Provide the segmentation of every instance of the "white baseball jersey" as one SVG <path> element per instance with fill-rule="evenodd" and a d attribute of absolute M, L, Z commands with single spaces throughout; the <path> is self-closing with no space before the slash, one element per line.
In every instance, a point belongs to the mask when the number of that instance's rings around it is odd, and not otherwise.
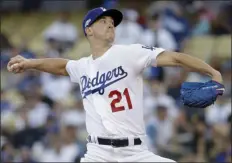
<path fill-rule="evenodd" d="M 149 47 L 139 44 L 134 44 L 130 45 L 114 45 L 100 57 L 96 59 L 93 59 L 92 55 L 76 61 L 70 60 L 67 64 L 66 68 L 72 82 L 79 83 L 83 99 L 83 103 L 86 113 L 86 123 L 87 131 L 90 135 L 105 136 L 134 136 L 145 135 L 145 129 L 143 115 L 143 84 L 142 73 L 143 69 L 155 62 L 156 56 L 165 50 L 161 48 Z"/>

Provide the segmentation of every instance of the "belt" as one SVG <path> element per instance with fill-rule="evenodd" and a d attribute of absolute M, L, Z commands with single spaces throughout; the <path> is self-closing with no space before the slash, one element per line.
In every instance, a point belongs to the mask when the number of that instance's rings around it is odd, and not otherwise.
<path fill-rule="evenodd" d="M 129 146 L 129 140 L 127 138 L 123 139 L 114 139 L 102 138 L 98 137 L 97 136 L 98 144 L 103 145 L 108 145 L 114 147 L 124 147 Z M 134 145 L 141 145 L 142 142 L 140 138 L 134 138 Z M 88 142 L 94 143 L 91 138 L 91 136 L 88 136 L 87 141 L 88 139 Z"/>

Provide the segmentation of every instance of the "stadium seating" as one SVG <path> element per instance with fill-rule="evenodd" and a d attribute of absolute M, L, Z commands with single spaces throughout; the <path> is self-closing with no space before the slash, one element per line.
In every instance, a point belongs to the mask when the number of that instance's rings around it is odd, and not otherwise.
<path fill-rule="evenodd" d="M 1 31 L 7 34 L 11 41 L 14 45 L 19 46 L 22 41 L 27 41 L 29 48 L 36 52 L 39 55 L 43 54 L 44 48 L 43 34 L 42 31 L 56 19 L 57 15 L 56 13 L 32 13 L 27 15 L 20 13 L 15 13 L 5 16 L 1 17 Z M 211 55 L 219 55 L 220 57 L 227 58 L 231 56 L 231 36 L 222 36 L 218 37 L 210 36 L 197 36 L 199 37 L 194 37 L 187 41 L 185 45 L 184 52 L 195 56 L 199 58 L 204 60 L 208 60 Z M 72 23 L 74 23 L 79 30 L 80 37 L 77 43 L 72 50 L 68 52 L 67 56 L 70 58 L 75 58 L 77 59 L 81 57 L 89 54 L 89 46 L 87 42 L 82 33 L 81 21 L 83 17 L 84 13 L 71 13 L 70 19 Z"/>
<path fill-rule="evenodd" d="M 225 36 L 202 36 L 194 37 L 187 41 L 187 42 L 185 45 L 184 52 L 188 54 L 190 54 L 204 60 L 209 60 L 211 55 L 215 55 L 224 58 L 229 58 L 231 55 L 231 36 L 227 36 L 227 35 Z"/>

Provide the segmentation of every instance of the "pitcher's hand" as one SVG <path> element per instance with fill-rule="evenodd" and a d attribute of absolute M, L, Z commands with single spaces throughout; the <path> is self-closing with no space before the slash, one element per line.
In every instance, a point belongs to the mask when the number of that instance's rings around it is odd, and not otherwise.
<path fill-rule="evenodd" d="M 9 72 L 17 73 L 21 73 L 25 71 L 28 67 L 29 59 L 27 59 L 19 55 L 16 56 L 10 59 L 9 64 L 8 62 L 7 68 Z"/>

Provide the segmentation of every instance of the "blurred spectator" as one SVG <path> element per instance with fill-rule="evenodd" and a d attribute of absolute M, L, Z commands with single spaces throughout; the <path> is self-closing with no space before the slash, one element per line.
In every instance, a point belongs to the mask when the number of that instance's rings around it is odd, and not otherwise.
<path fill-rule="evenodd" d="M 186 112 L 184 109 L 180 111 L 179 114 L 174 123 L 175 126 L 174 131 L 175 136 L 172 138 L 179 143 L 178 144 L 184 148 L 185 152 L 189 152 L 189 148 L 191 147 L 191 143 L 193 138 L 193 131 L 190 120 L 188 119 L 189 117 L 186 113 Z"/>
<path fill-rule="evenodd" d="M 1 108 L 1 114 L 3 114 L 3 112 L 8 111 L 12 111 L 13 110 L 13 106 L 11 102 L 6 98 L 6 90 L 1 89 L 1 102 L 0 100 Z"/>
<path fill-rule="evenodd" d="M 28 47 L 28 44 L 29 40 L 27 40 L 24 38 L 22 38 L 21 42 L 18 48 L 17 47 L 18 53 L 18 55 L 22 55 L 24 57 L 29 59 L 33 59 L 36 58 L 36 54 L 31 51 Z"/>
<path fill-rule="evenodd" d="M 69 124 L 73 124 L 72 125 L 80 127 L 84 125 L 85 121 L 85 115 L 83 114 L 86 114 L 82 111 L 79 111 L 77 110 L 78 108 L 74 109 L 71 109 L 63 112 L 61 116 L 61 122 L 67 124 L 65 123 Z"/>
<path fill-rule="evenodd" d="M 64 111 L 64 107 L 59 108 L 59 106 L 58 105 L 54 105 L 53 111 L 50 115 L 47 120 L 46 127 L 46 134 L 44 138 L 40 141 L 36 142 L 33 146 L 33 156 L 38 160 L 44 162 L 53 162 L 51 161 L 60 162 L 72 162 L 84 155 L 85 149 L 85 145 L 79 137 L 79 132 L 78 134 L 80 124 L 84 123 L 80 121 L 82 117 L 82 119 L 85 117 L 78 114 L 73 110 L 68 111 Z M 43 155 L 43 157 L 42 158 L 39 156 Z"/>
<path fill-rule="evenodd" d="M 167 149 L 169 141 L 170 141 L 173 135 L 173 128 L 174 130 L 173 121 L 169 118 L 168 113 L 168 109 L 166 106 L 162 105 L 158 105 L 157 107 L 156 105 L 156 111 L 154 112 L 155 116 L 150 119 L 149 120 L 147 127 L 147 131 L 151 144 L 153 144 L 153 151 L 162 155 L 163 151 L 164 153 L 166 148 Z"/>
<path fill-rule="evenodd" d="M 164 28 L 165 28 L 172 33 L 173 37 L 174 37 L 177 44 L 177 51 L 179 51 L 181 50 L 185 40 L 189 35 L 189 23 L 187 19 L 184 16 L 183 10 L 181 6 L 176 2 L 169 2 L 171 3 L 167 6 L 162 15 L 162 24 Z"/>
<path fill-rule="evenodd" d="M 217 100 L 214 105 L 211 105 L 208 109 L 207 107 L 206 115 L 206 119 L 208 124 L 210 125 L 219 124 L 223 124 L 227 123 L 227 120 L 229 116 L 231 113 L 231 99 L 224 98 L 223 96 L 219 96 Z"/>
<path fill-rule="evenodd" d="M 220 72 L 222 73 L 224 85 L 225 85 L 225 89 L 224 96 L 229 97 L 227 98 L 231 97 L 231 90 L 232 92 L 231 83 L 231 73 L 232 73 L 231 69 L 232 71 L 231 66 L 231 59 L 227 59 L 229 60 L 224 61 L 220 67 Z"/>
<path fill-rule="evenodd" d="M 5 138 L 6 137 L 1 136 L 1 162 L 14 162 L 15 160 L 15 156 L 14 158 L 15 154 L 15 151 L 10 141 Z"/>
<path fill-rule="evenodd" d="M 33 128 L 34 127 L 40 127 L 44 125 L 48 116 L 50 111 L 50 107 L 48 105 L 41 101 L 41 94 L 37 92 L 30 92 L 30 95 L 26 97 L 27 103 L 28 104 L 24 107 L 28 109 L 28 113 L 27 114 L 29 126 Z"/>
<path fill-rule="evenodd" d="M 231 162 L 231 140 L 229 132 L 230 132 L 229 128 L 231 128 L 231 124 L 225 125 L 221 125 L 217 124 L 212 127 L 212 138 L 210 142 L 211 147 L 209 150 L 209 161 L 212 162 Z"/>
<path fill-rule="evenodd" d="M 1 125 L 6 133 L 10 134 L 13 138 L 13 143 L 15 147 L 30 146 L 44 134 L 41 133 L 43 133 L 40 128 L 45 124 L 47 117 L 50 111 L 50 109 L 47 105 L 40 101 L 40 95 L 36 94 L 36 95 L 30 92 L 30 96 L 27 94 L 25 94 L 25 99 L 26 103 L 19 107 L 14 111 L 12 112 L 7 112 L 3 114 L 1 114 Z M 36 93 L 36 89 L 33 89 L 34 93 Z"/>
<path fill-rule="evenodd" d="M 1 31 L 0 35 L 0 39 L 1 45 L 0 43 L 1 49 L 1 69 L 4 68 L 6 68 L 7 63 L 9 62 L 10 58 L 12 55 L 12 51 L 13 47 L 7 36 L 3 33 Z"/>
<path fill-rule="evenodd" d="M 230 34 L 231 32 L 231 3 L 230 5 L 226 5 L 221 7 L 219 12 L 214 20 L 212 20 L 211 29 L 211 34 L 216 35 L 221 35 Z"/>
<path fill-rule="evenodd" d="M 80 140 L 85 140 L 88 135 L 86 131 L 85 120 L 85 113 L 82 103 L 81 99 L 77 99 L 75 103 L 74 101 L 74 106 L 70 109 L 66 111 L 62 112 L 61 117 L 61 122 L 63 121 L 67 121 L 67 120 L 73 123 L 77 126 L 78 126 L 78 135 Z"/>
<path fill-rule="evenodd" d="M 144 102 L 145 108 L 146 108 L 144 112 L 146 119 L 150 119 L 149 118 L 152 114 L 153 113 L 155 108 L 160 105 L 164 106 L 168 108 L 167 113 L 168 111 L 168 118 L 170 119 L 174 119 L 177 117 L 178 113 L 178 108 L 176 107 L 174 99 L 166 94 L 166 90 L 164 87 L 163 83 L 160 82 L 156 80 L 152 80 L 150 81 L 148 86 L 150 91 L 150 95 L 146 96 L 145 97 Z"/>
<path fill-rule="evenodd" d="M 30 148 L 26 147 L 21 147 L 20 149 L 20 153 L 18 157 L 16 157 L 16 161 L 18 162 L 29 163 L 36 163 L 36 162 L 32 156 L 31 153 Z"/>
<path fill-rule="evenodd" d="M 62 162 L 60 154 L 61 151 L 60 150 L 62 142 L 60 138 L 59 134 L 52 133 L 48 135 L 47 135 L 43 141 L 35 143 L 32 149 L 33 149 L 33 155 L 38 161 L 43 162 L 51 162 L 53 161 L 58 162 Z M 42 156 L 44 157 L 41 157 Z"/>
<path fill-rule="evenodd" d="M 47 96 L 50 99 L 54 101 L 62 100 L 65 101 L 69 97 L 73 84 L 71 83 L 69 78 L 64 76 L 58 76 L 46 73 L 41 73 L 40 79 L 42 86 L 42 91 L 43 95 Z M 58 88 L 60 89 L 55 89 Z"/>
<path fill-rule="evenodd" d="M 193 140 L 191 148 L 192 151 L 195 156 L 195 161 L 200 162 L 205 162 L 206 160 L 206 145 L 207 127 L 205 121 L 205 120 L 204 116 L 198 115 L 196 113 L 195 117 L 193 116 L 194 119 L 192 120 L 193 136 Z"/>
<path fill-rule="evenodd" d="M 193 30 L 192 28 L 191 35 L 193 36 L 197 36 L 206 35 L 210 33 L 210 28 L 211 24 L 210 23 L 211 19 L 209 15 L 210 15 L 210 14 L 206 7 L 204 6 L 200 6 L 195 12 L 194 16 L 193 20 L 194 18 Z"/>
<path fill-rule="evenodd" d="M 62 14 L 61 12 L 60 18 L 52 23 L 44 32 L 44 38 L 48 44 L 48 48 L 46 54 L 50 57 L 56 57 L 60 54 L 64 53 L 67 50 L 73 47 L 74 45 L 78 40 L 78 31 L 76 27 L 70 22 L 69 21 L 69 16 L 70 16 L 68 12 L 63 12 Z"/>
<path fill-rule="evenodd" d="M 57 41 L 52 38 L 52 39 L 47 40 L 47 45 L 45 49 L 45 53 L 44 51 L 46 57 L 55 57 L 53 58 L 61 56 L 63 54 L 64 50 L 61 45 L 60 45 L 58 41 Z"/>
<path fill-rule="evenodd" d="M 139 18 L 138 12 L 132 9 L 124 9 L 123 12 L 124 18 L 122 22 L 116 27 L 115 36 L 115 43 L 118 44 L 128 44 L 139 43 L 141 42 L 140 38 L 142 35 L 142 28 L 137 22 L 138 16 Z"/>
<path fill-rule="evenodd" d="M 70 123 L 68 120 L 62 123 L 62 127 L 60 133 L 57 135 L 51 135 L 52 137 L 52 139 L 50 139 L 50 147 L 48 148 L 44 148 L 44 150 L 42 152 L 43 157 L 38 159 L 41 161 L 44 162 L 53 162 L 51 161 L 60 162 L 74 162 L 76 158 L 80 153 L 80 150 L 77 143 L 76 142 L 77 137 L 76 136 L 76 124 L 75 124 L 70 121 Z"/>
<path fill-rule="evenodd" d="M 160 15 L 158 14 L 153 14 L 148 20 L 148 28 L 144 30 L 142 37 L 142 44 L 149 46 L 159 47 L 163 48 L 167 50 L 175 51 L 177 47 L 176 44 L 176 43 L 171 33 L 161 26 L 160 17 Z"/>
<path fill-rule="evenodd" d="M 41 154 L 42 156 L 44 151 L 45 153 L 45 149 L 50 149 L 52 146 L 52 141 L 56 141 L 58 139 L 56 138 L 60 131 L 59 123 L 58 120 L 58 116 L 51 114 L 47 117 L 46 123 L 44 127 L 44 137 L 40 140 L 38 140 L 33 144 L 32 149 L 32 154 L 35 159 L 38 160 L 42 159 L 41 156 Z"/>
<path fill-rule="evenodd" d="M 19 149 L 23 147 L 27 147 L 31 148 L 35 142 L 40 140 L 41 139 L 42 139 L 45 134 L 45 130 L 44 130 L 43 126 L 33 126 L 33 124 L 30 124 L 32 120 L 30 120 L 29 110 L 23 107 L 18 111 L 19 116 L 17 118 L 17 122 L 22 124 L 17 124 L 17 130 L 13 133 L 12 138 L 13 143 L 15 148 Z"/>
<path fill-rule="evenodd" d="M 149 3 L 148 9 L 147 7 L 146 13 L 151 16 L 152 15 L 155 13 L 161 13 L 171 4 L 169 3 L 173 3 L 173 1 L 167 1 L 163 0 L 165 1 L 152 1 L 150 5 Z"/>
<path fill-rule="evenodd" d="M 23 92 L 30 91 L 35 85 L 39 86 L 41 85 L 40 80 L 40 72 L 35 71 L 31 70 L 32 71 L 28 71 L 22 74 L 21 75 L 21 79 L 18 81 L 17 86 L 18 90 L 23 93 Z"/>

